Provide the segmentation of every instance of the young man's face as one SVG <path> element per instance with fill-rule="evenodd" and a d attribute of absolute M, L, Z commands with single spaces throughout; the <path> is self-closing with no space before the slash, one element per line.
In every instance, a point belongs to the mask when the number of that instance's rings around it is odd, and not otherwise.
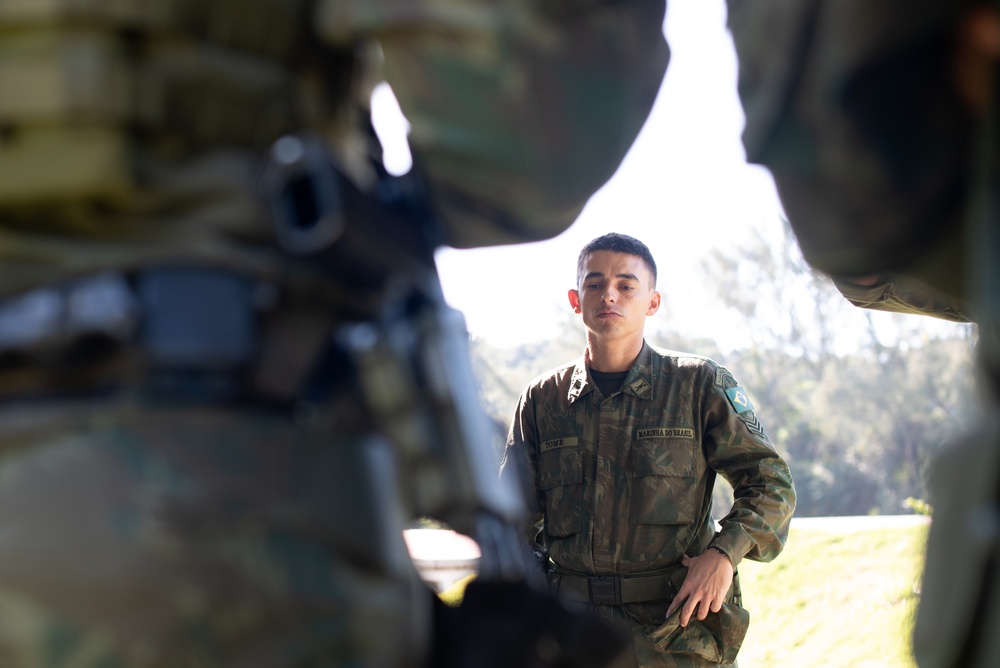
<path fill-rule="evenodd" d="M 621 337 L 641 336 L 646 318 L 656 312 L 660 303 L 660 296 L 653 287 L 651 274 L 642 259 L 638 256 L 610 251 L 595 251 L 586 258 L 582 281 L 578 289 L 569 291 L 569 299 L 574 312 L 581 314 L 586 328 L 591 335 L 603 339 L 613 339 Z"/>

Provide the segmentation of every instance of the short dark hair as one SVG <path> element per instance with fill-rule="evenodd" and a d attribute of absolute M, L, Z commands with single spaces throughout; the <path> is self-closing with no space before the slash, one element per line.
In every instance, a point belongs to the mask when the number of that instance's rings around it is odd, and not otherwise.
<path fill-rule="evenodd" d="M 583 283 L 586 259 L 591 254 L 597 251 L 611 251 L 636 256 L 643 260 L 652 277 L 652 288 L 656 286 L 657 274 L 656 264 L 648 247 L 640 241 L 630 236 L 617 233 L 608 233 L 593 240 L 584 246 L 578 257 L 577 276 L 577 287 Z"/>

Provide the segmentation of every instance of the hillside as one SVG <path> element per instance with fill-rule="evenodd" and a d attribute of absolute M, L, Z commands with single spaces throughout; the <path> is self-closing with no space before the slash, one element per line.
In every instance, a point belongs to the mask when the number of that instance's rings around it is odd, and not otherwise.
<path fill-rule="evenodd" d="M 910 636 L 918 599 L 927 525 L 847 530 L 830 530 L 793 527 L 786 549 L 772 564 L 743 563 L 740 567 L 745 605 L 751 613 L 751 627 L 739 658 L 740 668 L 767 668 L 801 666 L 813 668 L 914 668 L 910 652 Z"/>
<path fill-rule="evenodd" d="M 739 668 L 916 668 L 910 653 L 910 636 L 917 606 L 928 524 L 920 524 L 921 517 L 902 517 L 899 524 L 878 517 L 864 518 L 819 518 L 793 524 L 785 551 L 773 562 L 767 565 L 746 561 L 740 565 L 744 604 L 751 614 L 751 626 L 739 656 Z M 450 604 L 458 604 L 466 579 L 442 595 Z"/>

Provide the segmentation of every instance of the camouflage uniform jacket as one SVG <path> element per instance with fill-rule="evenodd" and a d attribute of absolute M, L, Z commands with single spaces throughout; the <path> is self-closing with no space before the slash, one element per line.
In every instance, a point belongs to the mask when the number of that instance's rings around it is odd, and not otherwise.
<path fill-rule="evenodd" d="M 713 544 L 730 556 L 735 567 L 743 557 L 770 562 L 783 548 L 796 498 L 787 464 L 775 451 L 748 399 L 729 371 L 704 357 L 660 350 L 645 343 L 621 390 L 605 398 L 594 383 L 582 358 L 535 380 L 520 397 L 508 439 L 503 471 L 512 460 L 526 467 L 524 480 L 535 482 L 530 500 L 534 519 L 544 521 L 544 537 L 551 559 L 562 569 L 578 573 L 630 575 L 677 567 L 683 554 L 696 556 Z M 722 474 L 734 487 L 735 501 L 718 534 L 710 512 L 715 475 Z"/>

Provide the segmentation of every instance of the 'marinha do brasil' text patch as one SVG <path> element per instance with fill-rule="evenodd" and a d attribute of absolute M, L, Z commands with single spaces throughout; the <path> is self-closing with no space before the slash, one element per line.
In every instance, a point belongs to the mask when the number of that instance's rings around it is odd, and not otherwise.
<path fill-rule="evenodd" d="M 639 429 L 637 433 L 638 439 L 661 438 L 678 438 L 695 439 L 695 431 L 691 428 L 667 427 L 653 428 Z"/>

